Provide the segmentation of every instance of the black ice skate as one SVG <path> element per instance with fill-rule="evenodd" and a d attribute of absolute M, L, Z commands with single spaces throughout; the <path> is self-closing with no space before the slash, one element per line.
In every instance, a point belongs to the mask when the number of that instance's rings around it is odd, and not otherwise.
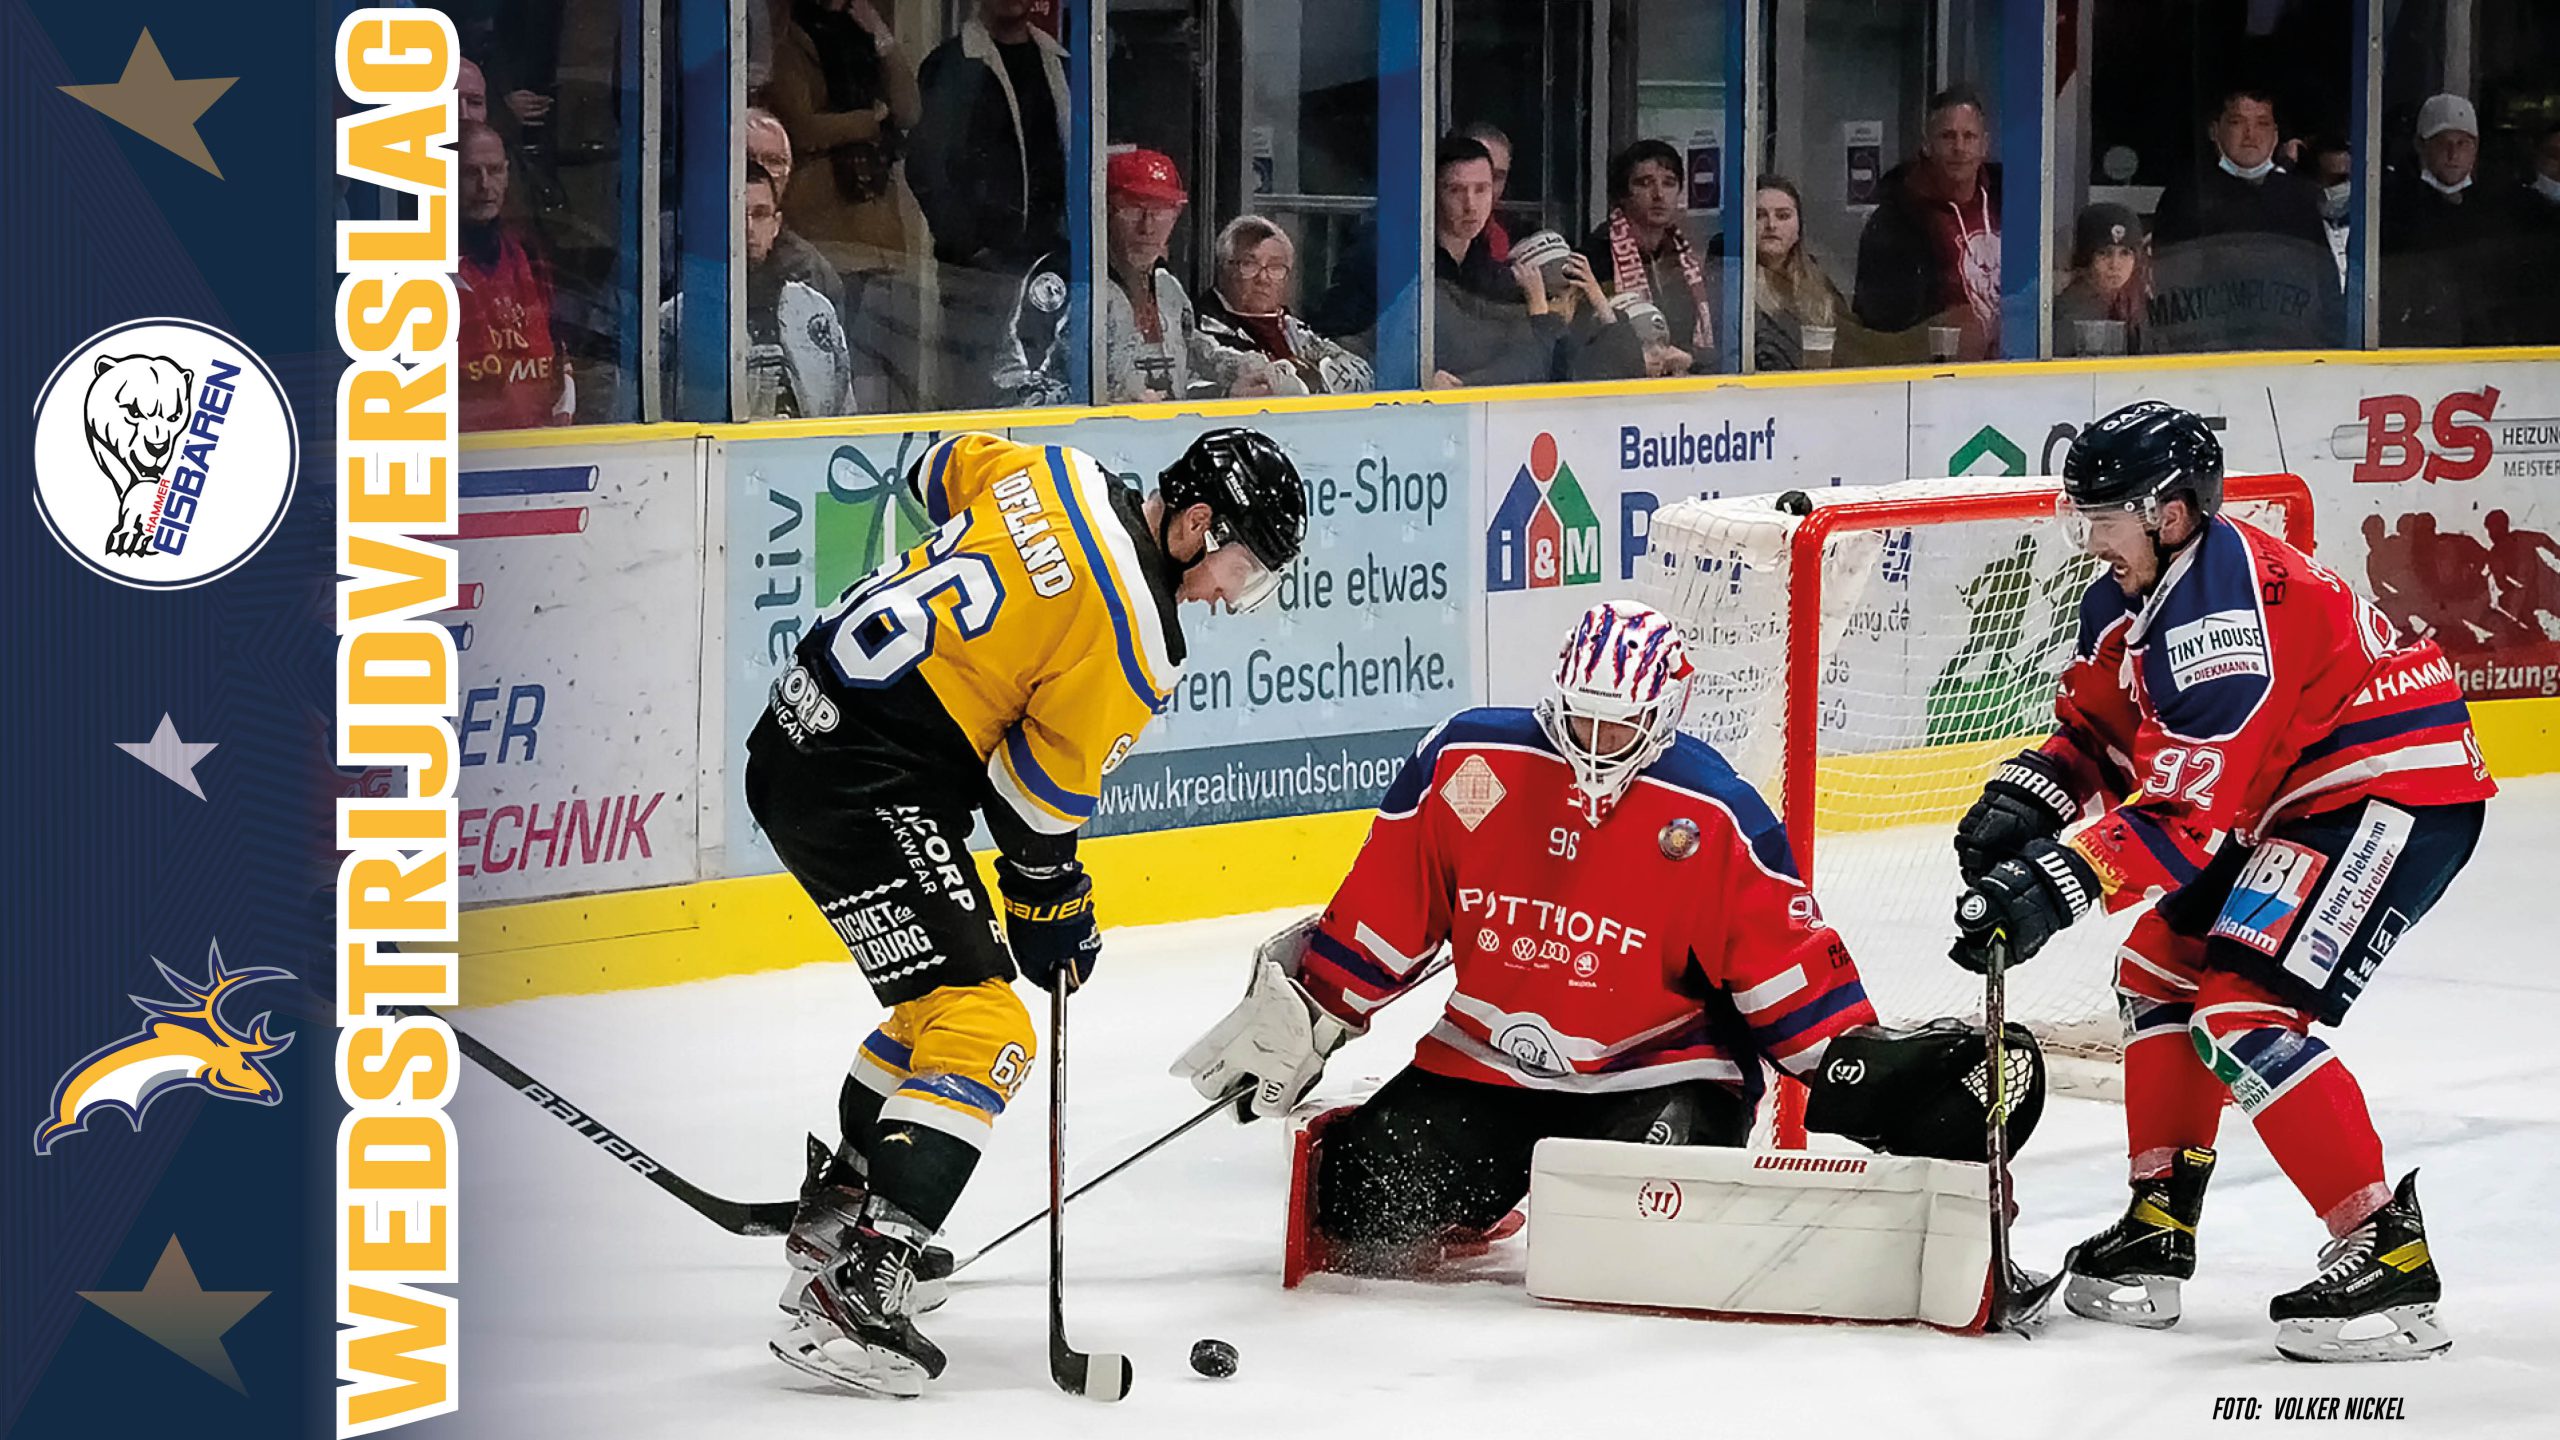
<path fill-rule="evenodd" d="M 2073 1314 L 2092 1319 L 2150 1329 L 2173 1327 L 2180 1318 L 2180 1283 L 2194 1274 L 2196 1254 L 2195 1230 L 2216 1154 L 2211 1149 L 2189 1148 L 2179 1152 L 2168 1175 L 2134 1182 L 2132 1201 L 2125 1216 L 2113 1226 L 2072 1249 L 2065 1257 L 2065 1305 Z"/>
<path fill-rule="evenodd" d="M 776 1357 L 804 1372 L 867 1391 L 901 1397 L 920 1396 L 926 1381 L 942 1373 L 944 1353 L 915 1330 L 912 1320 L 913 1267 L 927 1232 L 892 1204 L 872 1196 L 843 1245 L 841 1258 L 811 1276 L 794 1307 L 796 1323 L 770 1343 Z"/>
<path fill-rule="evenodd" d="M 2317 1362 L 2423 1359 L 2451 1348 L 2451 1338 L 2434 1316 L 2442 1284 L 2430 1257 L 2412 1171 L 2400 1183 L 2392 1199 L 2359 1227 L 2323 1247 L 2321 1273 L 2308 1284 L 2273 1299 L 2269 1313 L 2278 1326 L 2277 1349 L 2289 1359 Z"/>
<path fill-rule="evenodd" d="M 785 1246 L 791 1269 L 777 1303 L 785 1315 L 799 1316 L 800 1300 L 811 1278 L 844 1256 L 844 1236 L 857 1226 L 868 1187 L 857 1156 L 848 1161 L 813 1135 L 807 1138 L 807 1173 Z M 912 1267 L 914 1282 L 911 1302 L 913 1314 L 928 1313 L 948 1300 L 948 1280 L 954 1269 L 954 1256 L 944 1247 L 927 1245 L 917 1255 Z"/>

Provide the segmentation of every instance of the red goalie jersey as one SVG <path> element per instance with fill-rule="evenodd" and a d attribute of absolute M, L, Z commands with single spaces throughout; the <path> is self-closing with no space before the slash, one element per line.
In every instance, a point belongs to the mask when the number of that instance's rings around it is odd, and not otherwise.
<path fill-rule="evenodd" d="M 2079 800 L 2104 799 L 2116 807 L 2070 840 L 2100 876 L 2113 910 L 2177 889 L 2194 879 L 2228 833 L 2252 844 L 2276 820 L 2338 808 L 2372 797 L 2407 806 L 2467 803 L 2496 793 L 2450 665 L 2432 640 L 2406 636 L 2334 572 L 2274 536 L 2228 518 L 2217 518 L 2170 566 L 2145 600 L 2130 599 L 2111 578 L 2097 579 L 2081 603 L 2078 651 L 2065 670 L 2056 707 L 2059 729 L 2041 748 L 2064 766 Z"/>
<path fill-rule="evenodd" d="M 1578 1092 L 1647 1088 L 1702 1078 L 1735 1086 L 1757 1100 L 1764 1057 L 1799 1075 L 1813 1069 L 1833 1035 L 1877 1020 L 1850 955 L 1798 878 L 1781 825 L 1711 747 L 1685 735 L 1639 776 L 1596 829 L 1573 796 L 1574 774 L 1527 709 L 1486 708 L 1462 712 L 1428 736 L 1387 792 L 1363 850 L 1311 939 L 1300 979 L 1316 1003 L 1353 1025 L 1417 979 L 1444 940 L 1455 953 L 1456 987 L 1440 1020 L 1416 1049 L 1418 1069 L 1479 1082 Z"/>

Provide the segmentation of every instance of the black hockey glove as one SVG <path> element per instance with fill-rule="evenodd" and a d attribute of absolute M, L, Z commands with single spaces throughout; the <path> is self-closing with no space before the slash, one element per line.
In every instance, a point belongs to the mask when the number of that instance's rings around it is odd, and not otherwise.
<path fill-rule="evenodd" d="M 2078 815 L 2080 808 L 2065 780 L 2061 764 L 2039 751 L 2029 750 L 2003 762 L 1988 780 L 1981 795 L 1958 824 L 1954 842 L 1963 879 L 1971 885 L 1999 862 L 2020 856 L 2030 841 L 2054 837 Z"/>
<path fill-rule="evenodd" d="M 1069 860 L 1057 866 L 1025 867 L 1001 857 L 995 863 L 1009 943 L 1022 974 L 1045 991 L 1053 988 L 1063 972 L 1070 990 L 1082 986 L 1097 962 L 1102 943 L 1092 905 L 1092 882 L 1078 861 Z"/>
<path fill-rule="evenodd" d="M 1979 973 L 1987 969 L 1993 944 L 2006 944 L 2004 965 L 2020 963 L 2034 956 L 2053 935 L 2084 915 L 2102 892 L 2095 872 L 2075 850 L 2042 838 L 2028 842 L 2021 857 L 1999 861 L 1972 883 L 1958 903 L 1955 915 L 1960 934 L 1949 955 L 1957 964 Z"/>

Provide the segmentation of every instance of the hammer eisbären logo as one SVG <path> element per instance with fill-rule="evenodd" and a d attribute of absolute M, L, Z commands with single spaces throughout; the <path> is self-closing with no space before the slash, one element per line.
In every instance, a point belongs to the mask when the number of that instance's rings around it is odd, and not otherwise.
<path fill-rule="evenodd" d="M 137 589 L 181 589 L 220 578 L 254 555 L 279 527 L 295 487 L 299 450 L 293 414 L 276 377 L 249 348 L 220 330 L 184 318 L 129 321 L 90 338 L 64 358 L 46 382 L 35 405 L 35 504 L 47 529 L 69 554 L 100 576 Z"/>

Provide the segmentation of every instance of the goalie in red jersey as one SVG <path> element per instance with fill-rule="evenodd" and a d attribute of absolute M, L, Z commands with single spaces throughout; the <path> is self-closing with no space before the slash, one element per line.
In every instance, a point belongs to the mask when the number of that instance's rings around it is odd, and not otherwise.
<path fill-rule="evenodd" d="M 2279 1352 L 2300 1360 L 2411 1359 L 2451 1345 L 2433 1313 L 2441 1292 L 2410 1173 L 2392 1188 L 2360 1086 L 2311 1024 L 2338 1025 L 2392 947 L 2435 903 L 2472 854 L 2493 785 L 2452 670 L 2433 641 L 2406 635 L 2337 574 L 2281 540 L 2222 514 L 2223 453 L 2201 416 L 2147 400 L 2114 412 L 2075 439 L 2065 463 L 2061 515 L 2080 545 L 2111 568 L 2083 597 L 2077 651 L 2061 677 L 2053 736 L 2000 766 L 1956 832 L 1966 890 L 1957 907 L 1957 961 L 1980 970 L 1995 945 L 2019 962 L 2093 907 L 2149 906 L 2120 950 L 2116 983 L 2126 1027 L 2124 1085 L 2133 1196 L 2125 1218 L 2070 1252 L 2066 1305 L 2085 1317 L 2157 1329 L 2177 1322 L 2226 1092 L 2332 1235 L 2317 1278 L 2271 1302 Z"/>
<path fill-rule="evenodd" d="M 1798 876 L 1784 830 L 1757 794 L 1707 743 L 1677 732 L 1695 677 L 1675 623 L 1641 604 L 1604 603 L 1586 613 L 1562 650 L 1555 690 L 1535 708 L 1468 709 L 1429 733 L 1386 793 L 1363 849 L 1326 912 L 1264 946 L 1245 1000 L 1176 1064 L 1209 1097 L 1251 1082 L 1256 1113 L 1285 1114 L 1317 1080 L 1326 1056 L 1387 1002 L 1420 982 L 1443 943 L 1451 950 L 1457 985 L 1408 1067 L 1321 1134 L 1295 1236 L 1328 1254 L 1315 1268 L 1399 1271 L 1443 1241 L 1493 1228 L 1527 1193 L 1536 1142 L 1554 1136 L 1739 1147 L 1748 1138 L 1763 1085 L 1762 1061 L 1810 1081 L 1843 1038 L 1874 1058 L 1853 1073 L 1894 1098 L 1888 1119 L 1855 1137 L 1896 1153 L 1982 1158 L 1987 1115 L 1961 1082 L 1985 1057 L 1980 1030 L 1878 1031 L 1856 964 Z"/>

